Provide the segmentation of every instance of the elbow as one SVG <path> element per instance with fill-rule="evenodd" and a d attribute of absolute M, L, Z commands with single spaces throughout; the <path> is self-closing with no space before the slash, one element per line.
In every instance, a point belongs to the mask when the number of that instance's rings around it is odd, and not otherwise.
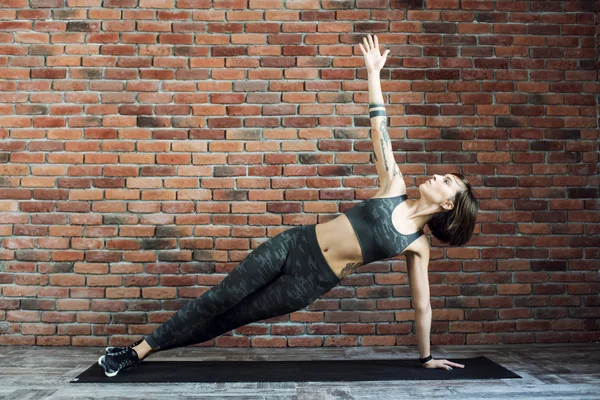
<path fill-rule="evenodd" d="M 414 309 L 416 314 L 420 314 L 422 315 L 431 312 L 431 304 L 429 300 L 422 300 L 424 301 L 419 301 L 415 302 L 413 307 Z"/>

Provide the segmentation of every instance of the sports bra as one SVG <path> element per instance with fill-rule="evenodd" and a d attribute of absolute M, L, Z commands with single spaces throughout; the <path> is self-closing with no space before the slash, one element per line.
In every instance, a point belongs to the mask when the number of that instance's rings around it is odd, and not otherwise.
<path fill-rule="evenodd" d="M 380 198 L 371 198 L 357 204 L 342 214 L 347 216 L 358 239 L 365 265 L 374 261 L 395 257 L 401 253 L 415 240 L 423 234 L 422 228 L 416 232 L 406 235 L 397 231 L 393 224 L 392 218 L 392 214 L 398 205 L 406 200 L 408 196 L 405 194 L 399 196 Z"/>

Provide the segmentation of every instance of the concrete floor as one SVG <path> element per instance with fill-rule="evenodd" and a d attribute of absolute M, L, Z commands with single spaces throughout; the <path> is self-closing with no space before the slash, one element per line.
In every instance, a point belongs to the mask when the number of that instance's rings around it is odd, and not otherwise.
<path fill-rule="evenodd" d="M 373 400 L 427 398 L 454 399 L 512 399 L 600 399 L 600 343 L 560 344 L 469 346 L 432 346 L 432 352 L 436 358 L 465 358 L 483 355 L 518 374 L 523 379 L 483 380 L 408 381 L 318 382 L 290 382 L 274 383 L 262 382 L 240 383 L 98 384 L 68 383 L 75 377 L 95 363 L 100 355 L 104 354 L 104 348 L 0 346 L 0 399 L 20 400 L 31 399 L 170 399 L 287 400 L 356 399 Z M 190 347 L 170 350 L 151 355 L 148 360 L 176 360 L 180 361 L 201 360 L 267 360 L 362 359 L 386 359 L 415 358 L 416 348 L 397 346 L 390 347 L 280 348 L 212 348 Z"/>

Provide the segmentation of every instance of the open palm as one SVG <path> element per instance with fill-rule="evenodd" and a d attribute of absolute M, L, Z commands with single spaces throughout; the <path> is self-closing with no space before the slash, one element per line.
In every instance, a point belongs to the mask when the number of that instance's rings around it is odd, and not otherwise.
<path fill-rule="evenodd" d="M 386 50 L 383 55 L 380 52 L 378 39 L 376 35 L 373 35 L 374 39 L 368 34 L 367 37 L 363 39 L 364 47 L 360 42 L 359 45 L 364 57 L 367 70 L 370 72 L 378 71 L 382 69 L 385 63 L 387 55 L 389 54 L 389 50 Z"/>

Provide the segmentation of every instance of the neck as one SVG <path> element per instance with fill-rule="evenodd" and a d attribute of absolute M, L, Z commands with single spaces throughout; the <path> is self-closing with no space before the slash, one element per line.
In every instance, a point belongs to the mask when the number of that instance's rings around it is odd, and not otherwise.
<path fill-rule="evenodd" d="M 425 226 L 434 215 L 444 210 L 440 205 L 429 202 L 427 199 L 422 197 L 416 200 L 407 200 L 409 208 L 408 219 L 421 229 Z"/>

